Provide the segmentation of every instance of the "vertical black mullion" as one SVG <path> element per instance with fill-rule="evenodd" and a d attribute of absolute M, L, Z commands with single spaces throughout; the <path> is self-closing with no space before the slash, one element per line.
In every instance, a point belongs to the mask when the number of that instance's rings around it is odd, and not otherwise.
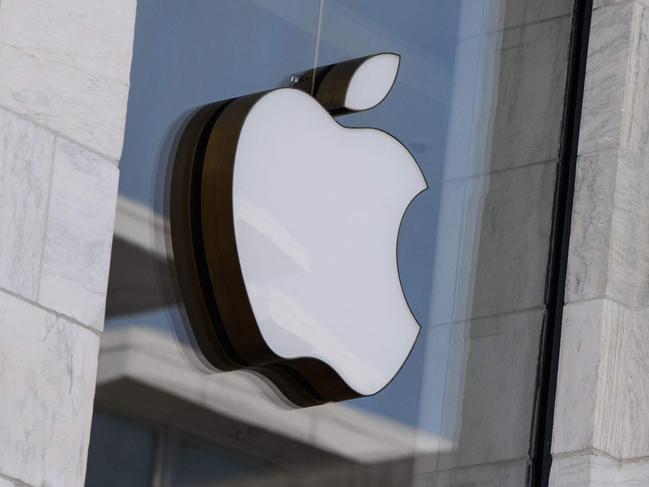
<path fill-rule="evenodd" d="M 555 196 L 553 225 L 546 292 L 547 317 L 543 332 L 539 382 L 538 407 L 531 447 L 532 465 L 530 483 L 532 487 L 548 487 L 552 460 L 551 445 L 554 416 L 561 332 L 573 202 L 580 126 L 587 56 L 592 10 L 592 0 L 575 0 L 569 55 L 556 191 Z"/>

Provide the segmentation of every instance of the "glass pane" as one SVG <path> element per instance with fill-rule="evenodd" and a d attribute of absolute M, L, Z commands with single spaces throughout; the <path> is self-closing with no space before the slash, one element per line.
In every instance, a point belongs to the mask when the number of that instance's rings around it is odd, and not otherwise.
<path fill-rule="evenodd" d="M 535 418 L 537 373 L 545 308 L 545 292 L 572 16 L 572 0 L 352 0 L 231 0 L 216 2 L 157 0 L 139 0 L 135 44 L 105 328 L 101 346 L 97 405 L 149 420 L 175 432 L 159 474 L 173 485 L 351 485 L 525 485 Z M 189 112 L 204 104 L 290 85 L 293 75 L 322 66 L 380 52 L 395 52 L 401 56 L 398 78 L 386 99 L 373 109 L 335 118 L 344 127 L 374 127 L 395 136 L 415 158 L 429 186 L 407 209 L 398 234 L 397 259 L 403 295 L 422 329 L 402 369 L 384 390 L 370 397 L 302 409 L 290 408 L 272 385 L 250 371 L 216 372 L 204 366 L 184 317 L 182 301 L 169 276 L 168 177 L 179 131 Z M 99 459 L 94 453 L 104 433 L 93 431 L 91 471 L 96 472 Z M 101 464 L 107 479 L 115 468 L 114 457 Z M 323 293 L 323 303 L 338 304 Z"/>
<path fill-rule="evenodd" d="M 143 487 L 151 485 L 156 440 L 156 436 L 153 430 L 136 422 L 106 413 L 100 410 L 95 410 L 93 417 L 86 481 L 86 485 L 90 487 L 111 487 L 119 485 L 125 487 Z"/>
<path fill-rule="evenodd" d="M 220 481 L 246 476 L 259 475 L 264 471 L 265 466 L 248 457 L 223 448 L 217 448 L 204 442 L 185 438 L 171 438 L 168 442 L 165 469 L 168 487 L 182 487 L 216 485 Z"/>
<path fill-rule="evenodd" d="M 311 65 L 313 59 L 314 33 L 317 17 L 317 0 L 298 0 L 274 2 L 262 2 L 230 0 L 215 2 L 188 0 L 183 2 L 145 0 L 138 2 L 130 92 L 123 153 L 121 161 L 120 194 L 134 201 L 149 205 L 156 199 L 160 181 L 155 179 L 163 169 L 159 166 L 170 131 L 182 115 L 199 105 L 264 90 L 285 83 L 289 75 Z"/>

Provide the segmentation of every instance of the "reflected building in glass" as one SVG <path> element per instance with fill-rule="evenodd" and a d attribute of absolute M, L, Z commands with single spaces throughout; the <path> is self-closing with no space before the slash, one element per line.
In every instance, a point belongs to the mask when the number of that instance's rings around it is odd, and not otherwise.
<path fill-rule="evenodd" d="M 548 270 L 572 18 L 571 2 L 556 2 L 550 7 L 525 8 L 525 2 L 409 2 L 407 8 L 392 2 L 352 2 L 328 0 L 300 2 L 252 1 L 190 6 L 169 2 L 139 2 L 132 73 L 105 329 L 102 341 L 87 485 L 405 485 L 436 480 L 447 485 L 525 485 L 532 461 L 531 444 L 538 404 L 537 377 L 545 317 Z M 174 153 L 174 139 L 187 112 L 203 104 L 288 85 L 292 76 L 316 64 L 325 65 L 380 52 L 400 53 L 400 74 L 388 98 L 374 110 L 342 117 L 338 121 L 349 127 L 378 127 L 397 137 L 414 154 L 430 188 L 413 201 L 401 225 L 397 255 L 405 297 L 422 328 L 412 354 L 389 386 L 373 397 L 297 410 L 281 405 L 270 385 L 248 372 L 211 373 L 194 358 L 191 335 L 181 323 L 182 306 L 167 280 L 166 178 Z M 105 452 L 132 450 L 129 469 L 121 458 Z"/>

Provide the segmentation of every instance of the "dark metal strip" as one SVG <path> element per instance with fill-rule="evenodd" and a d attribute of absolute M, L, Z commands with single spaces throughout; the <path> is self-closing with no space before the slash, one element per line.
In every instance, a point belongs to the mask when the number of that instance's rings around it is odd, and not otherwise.
<path fill-rule="evenodd" d="M 532 430 L 531 455 L 531 471 L 528 477 L 528 484 L 532 487 L 548 487 L 552 461 L 551 446 L 554 417 L 561 332 L 574 193 L 580 127 L 592 9 L 592 0 L 575 0 L 566 86 L 564 111 L 554 207 L 553 223 L 546 289 L 546 317 L 543 329 L 538 381 L 537 410 Z"/>

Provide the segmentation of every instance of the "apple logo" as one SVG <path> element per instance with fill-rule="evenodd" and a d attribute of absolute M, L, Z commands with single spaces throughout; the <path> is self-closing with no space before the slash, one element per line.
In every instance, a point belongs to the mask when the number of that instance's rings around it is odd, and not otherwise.
<path fill-rule="evenodd" d="M 170 190 L 170 212 L 173 253 L 179 289 L 198 345 L 207 361 L 219 370 L 250 369 L 267 376 L 293 404 L 306 406 L 376 394 L 393 379 L 407 359 L 420 330 L 402 292 L 397 262 L 397 241 L 401 222 L 410 202 L 428 186 L 414 158 L 397 139 L 375 128 L 346 128 L 332 117 L 374 107 L 386 97 L 396 79 L 400 58 L 397 54 L 384 53 L 312 70 L 299 77 L 292 87 L 253 94 L 204 106 L 188 120 L 178 143 Z"/>

